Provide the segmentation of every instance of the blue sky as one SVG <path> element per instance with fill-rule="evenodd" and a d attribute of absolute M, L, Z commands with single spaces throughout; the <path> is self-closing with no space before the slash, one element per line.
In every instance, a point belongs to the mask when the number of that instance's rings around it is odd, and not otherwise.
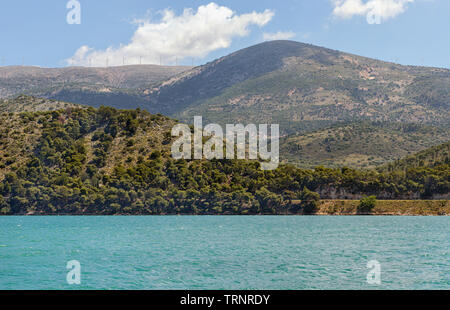
<path fill-rule="evenodd" d="M 450 29 L 450 0 L 286 0 L 278 1 L 260 0 L 256 1 L 246 0 L 209 1 L 117 0 L 77 0 L 81 5 L 81 24 L 67 24 L 67 15 L 71 10 L 66 8 L 67 0 L 3 0 L 0 4 L 0 65 L 34 65 L 45 67 L 59 67 L 71 64 L 80 65 L 112 65 L 140 63 L 187 64 L 201 64 L 242 48 L 274 38 L 286 38 L 374 58 L 406 64 L 432 66 L 450 68 L 450 58 L 448 33 Z M 184 8 L 192 8 L 192 12 L 183 13 Z"/>

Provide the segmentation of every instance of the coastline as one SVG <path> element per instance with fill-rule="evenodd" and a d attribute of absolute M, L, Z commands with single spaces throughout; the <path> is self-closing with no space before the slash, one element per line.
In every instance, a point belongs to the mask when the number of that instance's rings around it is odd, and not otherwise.
<path fill-rule="evenodd" d="M 365 215 L 376 216 L 450 216 L 450 200 L 377 200 L 375 206 L 370 213 L 360 213 L 356 210 L 361 200 L 324 199 L 321 199 L 316 211 L 311 214 L 294 213 L 266 214 L 234 214 L 230 213 L 216 214 L 189 214 L 185 213 L 179 214 L 110 214 L 112 215 L 97 213 L 77 213 L 39 214 L 31 212 L 24 214 L 20 214 L 0 215 L 0 217 L 5 216 L 184 216 L 206 216 L 210 215 L 215 216 L 263 216 L 267 215 L 274 216 L 361 216 Z M 300 202 L 295 200 L 291 202 L 294 205 Z"/>
<path fill-rule="evenodd" d="M 362 214 L 358 214 L 357 207 L 359 204 L 359 200 L 322 200 L 315 215 L 362 215 L 407 216 L 450 216 L 450 200 L 377 200 L 376 204 L 370 213 Z"/>

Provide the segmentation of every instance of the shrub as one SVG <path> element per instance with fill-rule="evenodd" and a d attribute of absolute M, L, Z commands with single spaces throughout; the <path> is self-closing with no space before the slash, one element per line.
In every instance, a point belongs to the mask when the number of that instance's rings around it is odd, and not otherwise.
<path fill-rule="evenodd" d="M 376 204 L 376 196 L 370 196 L 368 197 L 364 197 L 361 199 L 359 204 L 357 208 L 357 212 L 360 213 L 370 213 L 375 206 Z"/>
<path fill-rule="evenodd" d="M 315 212 L 319 204 L 320 200 L 320 195 L 316 192 L 314 192 L 305 187 L 299 194 L 298 198 L 301 200 L 301 208 L 303 209 L 303 213 L 307 214 L 311 214 Z"/>

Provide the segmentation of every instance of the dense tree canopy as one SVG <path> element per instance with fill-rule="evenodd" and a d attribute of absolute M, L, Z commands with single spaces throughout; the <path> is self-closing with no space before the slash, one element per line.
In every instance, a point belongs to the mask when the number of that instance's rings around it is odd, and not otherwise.
<path fill-rule="evenodd" d="M 362 171 L 347 168 L 333 169 L 318 166 L 314 170 L 299 169 L 291 165 L 282 165 L 275 171 L 261 171 L 259 162 L 236 160 L 175 160 L 170 157 L 170 130 L 175 122 L 160 115 L 153 115 L 141 110 L 125 111 L 102 107 L 98 109 L 88 108 L 70 108 L 59 111 L 13 114 L 5 113 L 0 116 L 4 125 L 0 130 L 0 214 L 22 214 L 30 212 L 41 214 L 277 214 L 313 212 L 320 197 L 329 199 L 332 192 L 343 198 L 348 195 L 370 195 L 393 199 L 405 197 L 428 198 L 438 194 L 448 194 L 450 187 L 450 171 L 448 161 L 441 160 L 439 165 L 403 167 L 399 170 L 379 171 L 370 170 Z"/>

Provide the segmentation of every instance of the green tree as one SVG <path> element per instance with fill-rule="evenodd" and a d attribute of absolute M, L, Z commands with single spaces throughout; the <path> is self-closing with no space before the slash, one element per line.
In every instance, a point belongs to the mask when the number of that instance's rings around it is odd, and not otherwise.
<path fill-rule="evenodd" d="M 305 214 L 312 214 L 316 211 L 318 206 L 319 206 L 320 200 L 320 195 L 316 192 L 310 191 L 307 187 L 303 187 L 305 188 L 299 193 L 298 199 L 299 198 L 301 202 L 300 204 L 301 208 Z"/>
<path fill-rule="evenodd" d="M 371 196 L 367 197 L 364 197 L 361 199 L 359 204 L 357 208 L 357 211 L 359 214 L 364 213 L 370 213 L 375 206 L 376 204 L 376 196 Z"/>

